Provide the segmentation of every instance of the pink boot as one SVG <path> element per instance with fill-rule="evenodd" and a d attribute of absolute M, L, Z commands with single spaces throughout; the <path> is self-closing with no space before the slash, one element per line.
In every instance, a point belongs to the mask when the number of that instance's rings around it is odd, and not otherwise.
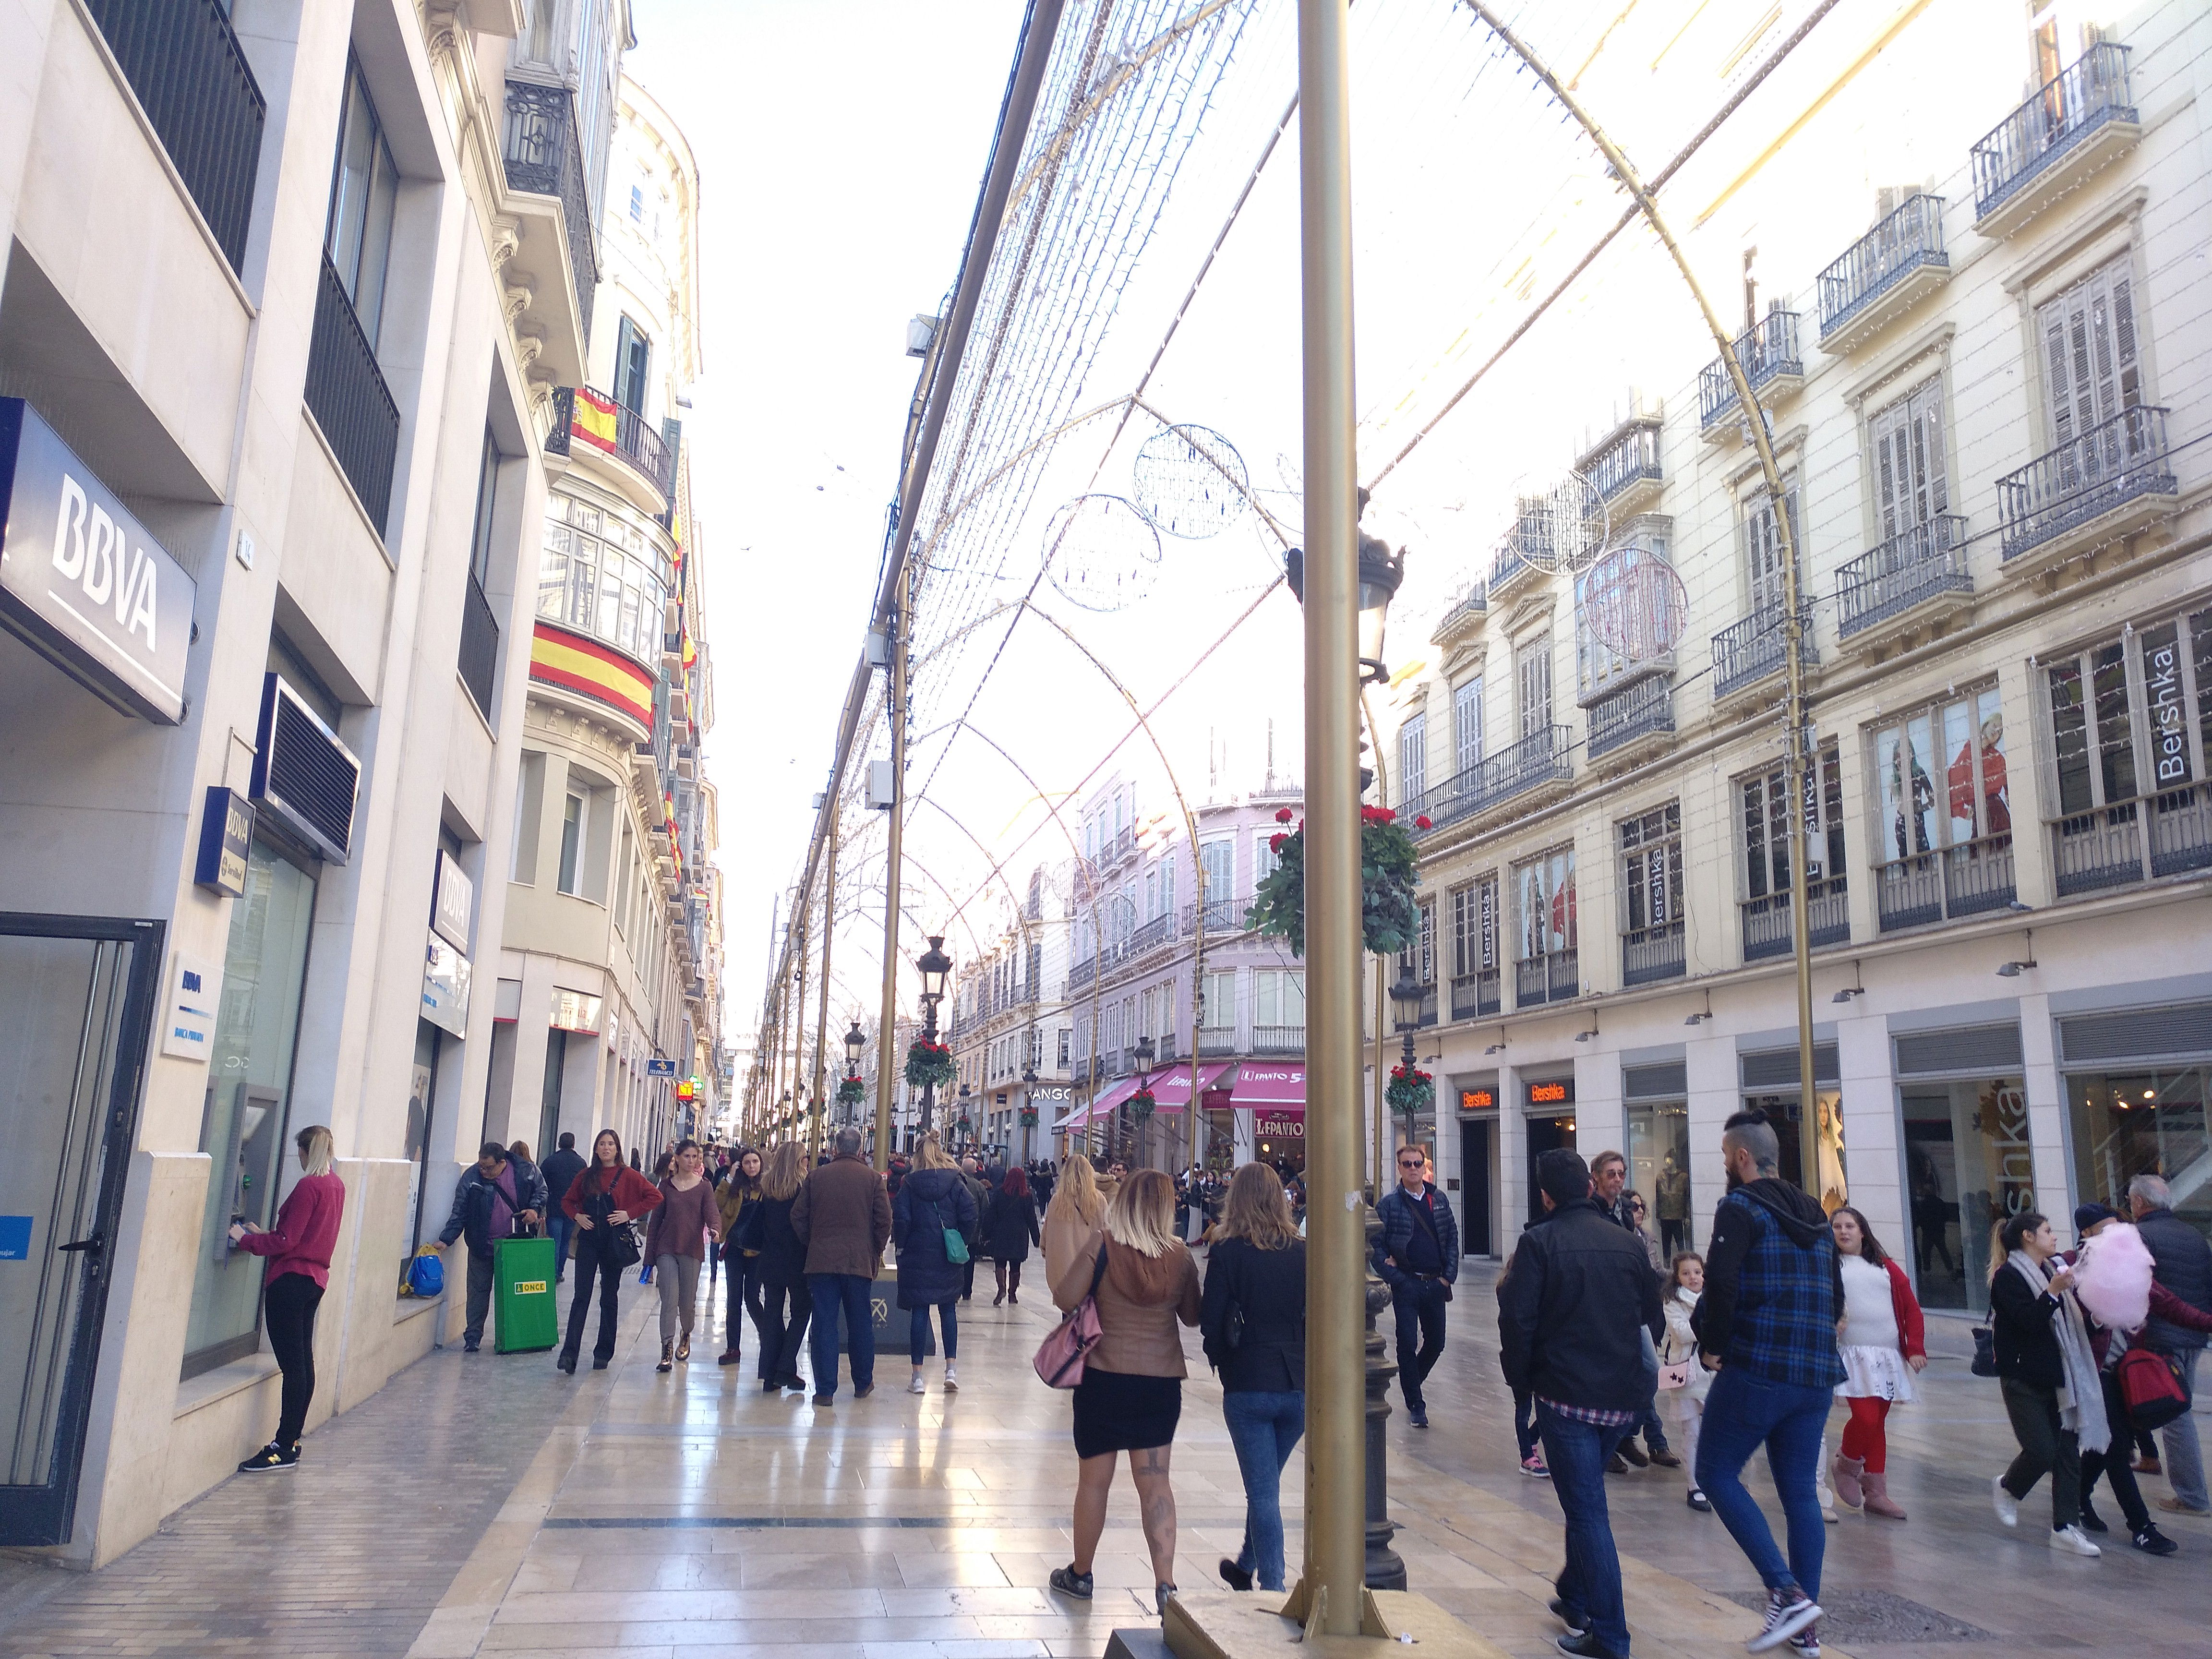
<path fill-rule="evenodd" d="M 1862 1480 L 1864 1467 L 1864 1460 L 1846 1457 L 1839 1450 L 1832 1460 L 1831 1471 L 1832 1482 L 1838 1503 L 1845 1508 L 1856 1511 L 1862 1508 L 1863 1498 Z"/>
<path fill-rule="evenodd" d="M 1887 1492 L 1886 1473 L 1867 1472 L 1859 1478 L 1863 1489 L 1863 1507 L 1867 1514 L 1899 1521 L 1906 1520 L 1906 1512 L 1891 1499 Z"/>

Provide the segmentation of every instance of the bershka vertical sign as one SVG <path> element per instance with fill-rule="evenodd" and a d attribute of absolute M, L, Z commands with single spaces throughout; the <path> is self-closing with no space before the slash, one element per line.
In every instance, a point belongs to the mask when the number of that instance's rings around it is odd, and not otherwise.
<path fill-rule="evenodd" d="M 181 723 L 185 709 L 184 683 L 197 586 L 184 569 L 25 400 L 0 398 L 0 623 L 118 710 L 171 726 Z"/>

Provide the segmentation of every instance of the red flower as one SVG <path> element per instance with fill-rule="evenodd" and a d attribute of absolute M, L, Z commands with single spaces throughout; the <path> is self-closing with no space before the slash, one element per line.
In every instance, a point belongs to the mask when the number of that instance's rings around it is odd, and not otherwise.
<path fill-rule="evenodd" d="M 1289 837 L 1285 834 L 1279 832 L 1271 836 L 1269 845 L 1271 852 L 1279 854 Z"/>
<path fill-rule="evenodd" d="M 1427 830 L 1434 828 L 1431 820 L 1425 815 L 1416 817 L 1415 826 L 1419 830 Z"/>
<path fill-rule="evenodd" d="M 1282 823 L 1288 823 L 1291 821 L 1294 815 L 1292 810 L 1286 806 L 1279 810 L 1275 816 L 1276 821 Z"/>

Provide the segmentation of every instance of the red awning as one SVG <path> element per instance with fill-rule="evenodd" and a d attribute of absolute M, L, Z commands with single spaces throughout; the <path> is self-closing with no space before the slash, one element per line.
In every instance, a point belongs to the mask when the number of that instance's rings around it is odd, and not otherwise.
<path fill-rule="evenodd" d="M 1256 1109 L 1272 1116 L 1303 1116 L 1306 1100 L 1306 1072 L 1304 1063 L 1247 1060 L 1241 1062 L 1238 1076 L 1231 1089 L 1231 1103 L 1235 1107 Z"/>

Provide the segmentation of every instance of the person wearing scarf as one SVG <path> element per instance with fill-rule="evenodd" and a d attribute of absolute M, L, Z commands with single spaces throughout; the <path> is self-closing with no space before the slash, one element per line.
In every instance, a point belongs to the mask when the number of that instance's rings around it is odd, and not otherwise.
<path fill-rule="evenodd" d="M 1990 1295 L 1996 1359 L 2006 1411 L 2021 1450 L 2008 1469 L 1992 1482 L 1992 1504 L 2004 1526 L 2017 1526 L 2019 1505 L 2045 1474 L 2051 1475 L 2052 1507 L 2051 1548 L 2062 1553 L 2093 1558 L 2101 1553 L 2080 1528 L 2081 1454 L 2103 1452 L 2112 1442 L 2103 1390 L 2083 1315 L 2073 1292 L 2075 1271 L 2063 1262 L 2051 1265 L 2060 1249 L 2046 1217 L 2028 1210 L 2007 1218 L 1994 1231 Z"/>

